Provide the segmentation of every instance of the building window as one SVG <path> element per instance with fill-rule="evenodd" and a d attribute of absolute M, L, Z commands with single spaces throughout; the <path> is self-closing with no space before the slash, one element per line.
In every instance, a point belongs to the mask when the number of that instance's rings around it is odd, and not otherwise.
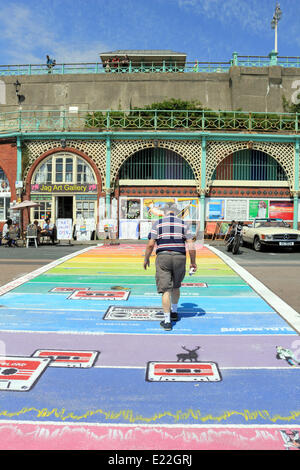
<path fill-rule="evenodd" d="M 160 148 L 149 148 L 137 152 L 128 159 L 121 167 L 119 179 L 131 180 L 193 180 L 195 179 L 192 168 L 190 166 L 181 156 L 171 150 Z"/>
<path fill-rule="evenodd" d="M 78 218 L 89 219 L 93 219 L 95 215 L 95 201 L 77 201 L 76 204 L 76 217 Z"/>
<path fill-rule="evenodd" d="M 33 216 L 35 220 L 45 220 L 46 218 L 50 218 L 51 220 L 52 212 L 52 206 L 51 201 L 38 201 L 39 205 L 40 206 L 35 207 L 33 212 Z"/>
<path fill-rule="evenodd" d="M 2 221 L 7 220 L 8 216 L 8 212 L 10 205 L 10 190 L 8 178 L 2 168 L 0 166 L 0 220 Z"/>
<path fill-rule="evenodd" d="M 218 166 L 214 172 L 212 178 L 214 180 L 234 180 L 265 181 L 286 181 L 287 177 L 282 167 L 274 158 L 263 152 L 255 150 L 244 150 L 242 151 L 236 152 L 224 159 Z"/>
<path fill-rule="evenodd" d="M 95 201 L 84 200 L 82 201 L 77 201 L 76 204 L 76 217 L 79 218 L 88 219 L 92 218 L 93 219 L 95 215 Z"/>
<path fill-rule="evenodd" d="M 2 221 L 7 220 L 8 216 L 8 212 L 10 205 L 10 197 L 1 197 L 0 195 L 0 220 Z"/>
<path fill-rule="evenodd" d="M 34 175 L 32 180 L 32 184 L 70 183 L 96 183 L 96 178 L 91 168 L 85 160 L 79 156 L 60 152 L 49 157 L 39 166 Z"/>

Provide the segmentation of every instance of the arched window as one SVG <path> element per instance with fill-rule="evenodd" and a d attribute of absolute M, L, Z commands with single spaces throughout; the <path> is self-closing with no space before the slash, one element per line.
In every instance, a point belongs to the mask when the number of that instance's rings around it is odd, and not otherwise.
<path fill-rule="evenodd" d="M 192 168 L 189 165 L 180 155 L 170 150 L 162 148 L 148 148 L 137 152 L 127 159 L 120 169 L 119 179 L 130 180 L 193 180 L 195 179 Z"/>
<path fill-rule="evenodd" d="M 76 155 L 69 153 L 59 152 L 47 158 L 39 165 L 34 174 L 32 180 L 32 184 L 70 183 L 96 183 L 96 179 L 93 171 L 86 161 L 82 158 Z"/>
<path fill-rule="evenodd" d="M 3 192 L 8 192 L 10 191 L 8 178 L 7 177 L 3 169 L 0 166 L 0 191 Z"/>
<path fill-rule="evenodd" d="M 251 149 L 236 152 L 225 158 L 218 166 L 214 172 L 212 178 L 214 180 L 235 180 L 242 181 L 240 180 L 259 181 L 286 181 L 287 177 L 282 167 L 274 158 L 263 152 Z"/>

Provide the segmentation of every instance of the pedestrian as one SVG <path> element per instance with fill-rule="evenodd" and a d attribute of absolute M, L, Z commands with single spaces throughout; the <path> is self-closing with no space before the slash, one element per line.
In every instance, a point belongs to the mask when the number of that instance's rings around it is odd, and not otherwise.
<path fill-rule="evenodd" d="M 46 64 L 47 62 L 48 73 L 51 73 L 53 68 L 56 64 L 56 63 L 55 59 L 51 59 L 49 55 L 46 56 L 47 61 Z"/>
<path fill-rule="evenodd" d="M 178 211 L 175 205 L 166 205 L 164 216 L 154 223 L 150 233 L 145 253 L 144 262 L 144 269 L 150 266 L 150 258 L 156 243 L 156 283 L 158 293 L 162 294 L 162 306 L 164 315 L 164 319 L 160 324 L 164 330 L 169 331 L 172 329 L 172 321 L 178 321 L 178 304 L 180 296 L 180 291 L 181 283 L 185 276 L 186 272 L 186 244 L 188 249 L 190 258 L 190 268 L 195 272 L 197 268 L 196 261 L 196 251 L 194 246 L 193 237 L 189 229 L 183 220 L 177 217 Z"/>
<path fill-rule="evenodd" d="M 3 227 L 2 234 L 3 239 L 7 241 L 6 246 L 11 247 L 12 245 L 12 237 L 11 239 L 10 234 L 12 227 L 12 221 L 9 217 Z"/>

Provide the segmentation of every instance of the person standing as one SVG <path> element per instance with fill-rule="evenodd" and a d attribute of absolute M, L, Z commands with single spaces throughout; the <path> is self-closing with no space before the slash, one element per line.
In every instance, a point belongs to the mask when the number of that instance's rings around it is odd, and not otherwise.
<path fill-rule="evenodd" d="M 167 205 L 164 216 L 154 223 L 151 230 L 145 253 L 144 262 L 144 269 L 150 266 L 150 258 L 156 243 L 156 283 L 158 293 L 162 294 L 162 306 L 164 315 L 164 319 L 160 324 L 164 330 L 169 331 L 172 329 L 172 321 L 178 321 L 178 303 L 180 296 L 180 291 L 181 283 L 185 276 L 186 272 L 186 244 L 188 249 L 190 258 L 190 267 L 195 272 L 197 268 L 196 261 L 196 252 L 193 240 L 193 236 L 184 221 L 177 216 L 178 212 L 176 205 Z"/>

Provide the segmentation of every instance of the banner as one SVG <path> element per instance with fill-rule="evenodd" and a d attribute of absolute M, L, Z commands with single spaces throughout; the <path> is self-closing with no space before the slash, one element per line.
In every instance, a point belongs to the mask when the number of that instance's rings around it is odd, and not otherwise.
<path fill-rule="evenodd" d="M 225 220 L 230 221 L 234 220 L 237 221 L 243 221 L 248 220 L 248 200 L 246 199 L 227 199 L 226 202 Z"/>
<path fill-rule="evenodd" d="M 269 217 L 269 201 L 267 200 L 250 200 L 249 203 L 249 220 L 251 220 L 255 218 L 265 218 Z"/>
<path fill-rule="evenodd" d="M 269 217 L 272 218 L 279 218 L 284 220 L 289 221 L 293 220 L 293 201 L 276 201 L 272 200 L 274 201 L 270 201 L 269 210 Z"/>
<path fill-rule="evenodd" d="M 72 238 L 72 219 L 58 219 L 56 220 L 57 234 L 57 239 L 60 240 L 71 240 Z"/>

